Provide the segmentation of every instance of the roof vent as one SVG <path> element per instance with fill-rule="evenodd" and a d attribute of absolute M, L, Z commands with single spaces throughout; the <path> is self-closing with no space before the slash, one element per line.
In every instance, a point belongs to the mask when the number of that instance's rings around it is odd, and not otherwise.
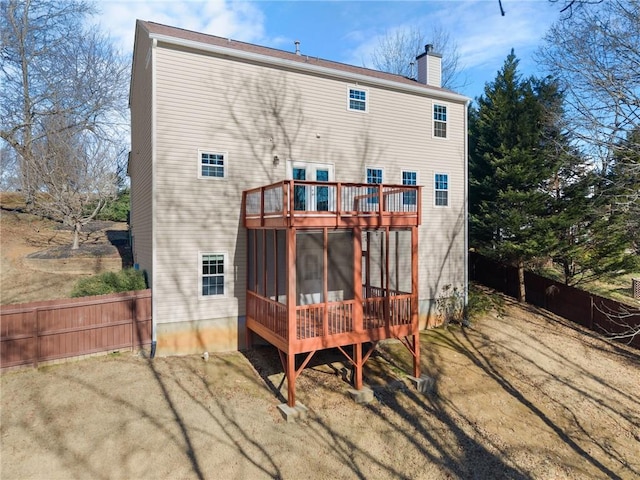
<path fill-rule="evenodd" d="M 294 41 L 296 49 L 295 52 L 296 55 L 300 55 L 300 41 L 298 40 Z"/>

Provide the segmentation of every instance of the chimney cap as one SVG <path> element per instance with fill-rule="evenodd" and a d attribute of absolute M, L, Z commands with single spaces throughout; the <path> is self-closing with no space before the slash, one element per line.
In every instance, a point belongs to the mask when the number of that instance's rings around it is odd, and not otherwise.
<path fill-rule="evenodd" d="M 426 44 L 425 47 L 425 53 L 428 53 L 433 52 L 433 44 Z"/>
<path fill-rule="evenodd" d="M 295 40 L 294 45 L 295 43 L 295 49 L 296 47 L 295 53 L 296 55 L 300 55 L 300 42 L 299 40 Z"/>

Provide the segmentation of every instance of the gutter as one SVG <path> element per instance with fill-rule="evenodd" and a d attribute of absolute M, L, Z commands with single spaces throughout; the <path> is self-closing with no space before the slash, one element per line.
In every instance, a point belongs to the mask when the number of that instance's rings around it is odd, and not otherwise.
<path fill-rule="evenodd" d="M 280 67 L 331 77 L 338 79 L 364 83 L 408 92 L 424 96 L 435 97 L 446 100 L 470 103 L 470 98 L 452 92 L 428 89 L 422 84 L 413 86 L 360 74 L 341 71 L 321 66 L 308 64 L 299 62 L 230 48 L 177 38 L 172 36 L 151 33 L 149 37 L 155 41 L 188 48 L 199 50 L 224 56 L 237 58 L 243 60 L 268 64 Z"/>

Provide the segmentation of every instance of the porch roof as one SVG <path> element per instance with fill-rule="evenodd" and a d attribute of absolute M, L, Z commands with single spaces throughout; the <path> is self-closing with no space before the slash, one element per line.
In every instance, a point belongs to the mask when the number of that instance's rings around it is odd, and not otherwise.
<path fill-rule="evenodd" d="M 421 217 L 421 186 L 399 185 L 285 180 L 273 184 L 243 191 L 243 224 L 248 229 L 301 227 L 314 228 L 328 227 L 337 228 L 348 228 L 358 226 L 366 228 L 385 227 L 411 227 L 420 225 Z"/>

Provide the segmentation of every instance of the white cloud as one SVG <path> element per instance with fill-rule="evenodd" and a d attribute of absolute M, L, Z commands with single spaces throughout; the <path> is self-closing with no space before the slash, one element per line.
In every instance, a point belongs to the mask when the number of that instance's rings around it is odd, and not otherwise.
<path fill-rule="evenodd" d="M 264 36 L 264 16 L 257 3 L 228 1 L 224 0 L 205 1 L 129 0 L 100 0 L 97 4 L 100 11 L 98 21 L 103 29 L 110 34 L 118 48 L 129 53 L 133 47 L 136 18 L 190 30 L 252 42 L 260 41 Z"/>

